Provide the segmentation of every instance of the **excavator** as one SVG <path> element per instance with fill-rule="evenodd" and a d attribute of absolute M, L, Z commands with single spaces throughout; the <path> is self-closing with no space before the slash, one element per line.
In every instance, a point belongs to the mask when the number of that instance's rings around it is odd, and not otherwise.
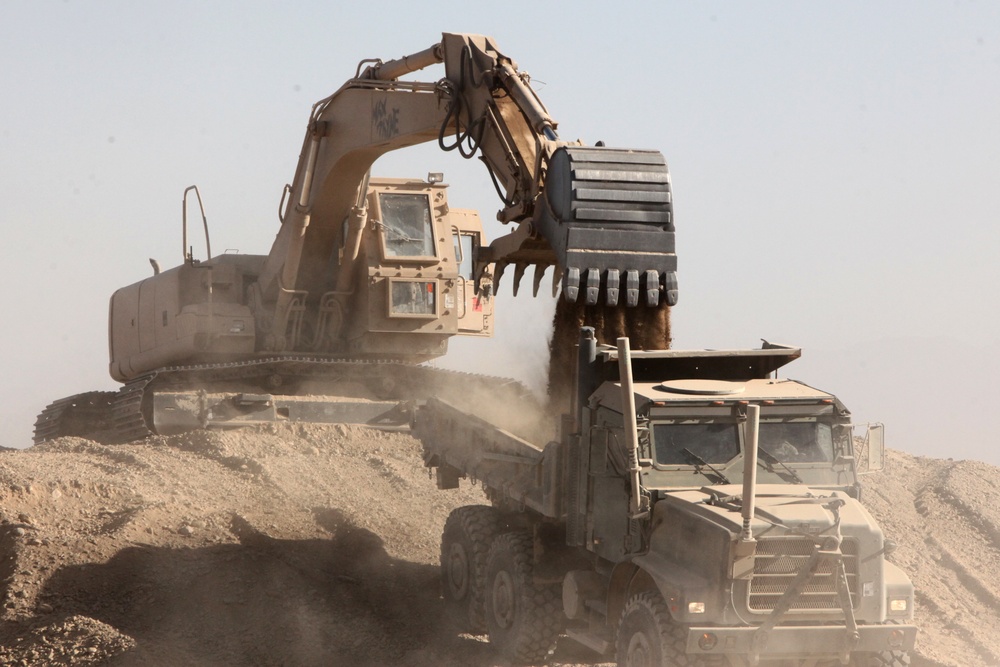
<path fill-rule="evenodd" d="M 552 289 L 567 331 L 595 319 L 612 323 L 605 338 L 629 333 L 625 329 L 656 331 L 651 340 L 632 342 L 638 348 L 668 347 L 669 333 L 644 322 L 662 322 L 678 298 L 670 176 L 663 155 L 657 150 L 620 149 L 559 139 L 556 123 L 530 85 L 530 77 L 487 36 L 444 33 L 439 44 L 395 60 L 361 60 L 352 79 L 312 107 L 295 174 L 278 207 L 281 225 L 268 255 L 225 253 L 213 257 L 202 206 L 207 259 L 197 260 L 188 241 L 187 211 L 201 195 L 193 185 L 183 193 L 183 264 L 163 272 L 153 261 L 154 275 L 113 293 L 109 317 L 110 376 L 124 385 L 116 392 L 88 392 L 53 402 L 38 416 L 34 442 L 107 430 L 121 441 L 206 427 L 219 428 L 271 421 L 353 422 L 392 426 L 406 423 L 413 404 L 434 395 L 479 405 L 514 406 L 528 394 L 519 383 L 440 369 L 421 363 L 444 355 L 451 335 L 492 336 L 494 295 L 506 269 L 513 266 L 515 296 L 527 267 L 534 267 L 533 292 L 536 296 L 547 269 L 552 268 Z M 496 218 L 511 230 L 487 244 L 477 212 L 450 208 L 440 173 L 423 180 L 374 178 L 371 165 L 387 152 L 435 140 L 441 149 L 482 162 L 502 203 Z M 430 82 L 405 80 L 401 77 L 443 63 L 444 77 Z"/>

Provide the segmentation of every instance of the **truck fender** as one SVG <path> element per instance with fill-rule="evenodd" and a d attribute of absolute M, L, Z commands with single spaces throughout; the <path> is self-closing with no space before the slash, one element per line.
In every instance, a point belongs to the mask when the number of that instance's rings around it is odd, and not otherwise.
<path fill-rule="evenodd" d="M 631 561 L 624 561 L 616 565 L 609 580 L 607 598 L 607 623 L 612 629 L 616 628 L 626 604 L 630 597 L 638 592 L 652 588 L 656 586 L 651 577 Z"/>
<path fill-rule="evenodd" d="M 688 621 L 693 620 L 687 613 L 686 602 L 692 600 L 706 601 L 709 595 L 710 587 L 704 578 L 670 561 L 662 555 L 654 553 L 647 553 L 617 565 L 611 575 L 607 603 L 609 624 L 615 626 L 628 600 L 634 595 L 646 590 L 655 589 L 659 591 L 667 605 L 673 618 L 678 621 Z"/>

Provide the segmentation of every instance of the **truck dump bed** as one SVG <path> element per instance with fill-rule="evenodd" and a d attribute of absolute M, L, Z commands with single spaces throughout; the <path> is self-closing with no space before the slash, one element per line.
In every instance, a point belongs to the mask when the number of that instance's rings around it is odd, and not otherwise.
<path fill-rule="evenodd" d="M 559 499 L 562 477 L 558 443 L 552 442 L 541 448 L 485 420 L 463 411 L 439 399 L 431 398 L 418 412 L 413 427 L 413 434 L 423 442 L 425 465 L 437 467 L 439 489 L 457 488 L 459 478 L 464 477 L 480 482 L 491 496 L 498 495 L 504 499 L 533 510 L 547 517 L 558 518 L 561 511 Z"/>

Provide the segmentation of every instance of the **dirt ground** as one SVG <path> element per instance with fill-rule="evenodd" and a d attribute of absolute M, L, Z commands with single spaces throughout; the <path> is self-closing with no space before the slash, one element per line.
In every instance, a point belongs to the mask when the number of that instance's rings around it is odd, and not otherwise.
<path fill-rule="evenodd" d="M 457 506 L 485 502 L 478 486 L 439 492 L 423 466 L 417 442 L 406 434 L 332 424 L 328 426 L 276 426 L 237 432 L 202 432 L 113 446 L 77 438 L 64 438 L 23 450 L 0 450 L 0 664 L 137 666 L 318 665 L 504 666 L 482 637 L 461 634 L 445 613 L 438 586 L 438 542 L 447 514 Z M 982 463 L 933 460 L 892 452 L 888 471 L 868 478 L 864 500 L 899 549 L 889 557 L 913 577 L 918 591 L 918 623 L 922 629 L 913 663 L 918 666 L 1000 666 L 1000 469 Z M 608 660 L 564 640 L 551 660 L 552 665 L 596 665 Z"/>

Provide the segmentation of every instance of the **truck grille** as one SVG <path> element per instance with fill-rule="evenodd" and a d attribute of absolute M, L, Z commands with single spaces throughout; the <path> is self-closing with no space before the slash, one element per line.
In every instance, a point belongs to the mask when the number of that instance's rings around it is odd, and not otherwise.
<path fill-rule="evenodd" d="M 748 606 L 751 611 L 766 612 L 773 609 L 798 572 L 807 565 L 815 543 L 810 539 L 799 537 L 784 538 L 766 538 L 758 541 L 754 561 L 754 573 L 748 589 Z M 840 610 L 835 573 L 836 559 L 821 557 L 815 575 L 806 583 L 797 599 L 793 601 L 790 610 L 803 612 Z M 858 589 L 858 546 L 856 540 L 844 539 L 841 546 L 853 608 L 857 608 L 859 602 Z"/>

